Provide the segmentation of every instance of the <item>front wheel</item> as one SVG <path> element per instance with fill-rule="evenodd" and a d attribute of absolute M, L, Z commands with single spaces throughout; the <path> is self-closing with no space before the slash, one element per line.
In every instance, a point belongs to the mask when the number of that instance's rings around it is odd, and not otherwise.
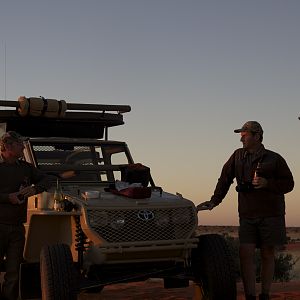
<path fill-rule="evenodd" d="M 77 298 L 76 275 L 76 271 L 73 262 L 72 254 L 68 245 L 64 244 L 56 244 L 54 245 L 48 245 L 43 247 L 41 251 L 40 258 L 40 269 L 41 279 L 42 299 L 44 300 L 76 300 Z"/>
<path fill-rule="evenodd" d="M 195 282 L 199 287 L 204 299 L 211 300 L 235 300 L 237 295 L 236 288 L 236 276 L 232 255 L 224 238 L 217 234 L 209 234 L 205 235 L 201 235 L 199 238 L 198 248 L 192 250 L 192 267 L 195 279 Z"/>

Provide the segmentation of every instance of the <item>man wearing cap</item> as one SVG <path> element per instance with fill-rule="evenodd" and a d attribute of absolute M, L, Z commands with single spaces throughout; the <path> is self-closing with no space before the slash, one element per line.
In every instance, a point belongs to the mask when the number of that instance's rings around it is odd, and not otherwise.
<path fill-rule="evenodd" d="M 5 269 L 4 281 L 2 285 L 1 294 L 0 298 L 12 300 L 18 299 L 19 283 L 19 266 L 23 259 L 23 252 L 25 240 L 25 231 L 23 223 L 26 222 L 27 214 L 27 198 L 31 196 L 42 192 L 51 186 L 51 177 L 42 173 L 36 168 L 30 164 L 22 160 L 24 147 L 23 142 L 24 138 L 14 131 L 9 131 L 2 136 L 0 142 L 1 151 L 0 158 L 0 251 L 0 263 L 4 261 Z"/>
<path fill-rule="evenodd" d="M 285 205 L 284 194 L 293 190 L 294 184 L 292 173 L 283 157 L 272 151 L 265 149 L 262 143 L 263 137 L 263 131 L 261 125 L 255 121 L 248 121 L 239 129 L 233 131 L 240 134 L 243 148 L 236 149 L 223 167 L 213 195 L 210 200 L 197 205 L 199 210 L 207 209 L 211 210 L 216 206 L 220 204 L 225 197 L 235 178 L 237 183 L 239 221 L 240 259 L 241 273 L 243 281 L 246 298 L 248 300 L 256 299 L 255 283 L 256 279 L 256 271 L 254 259 L 255 253 L 255 248 L 260 248 L 261 260 L 261 293 L 258 298 L 261 300 L 269 299 L 269 294 L 274 273 L 275 246 L 286 244 L 285 215 Z"/>

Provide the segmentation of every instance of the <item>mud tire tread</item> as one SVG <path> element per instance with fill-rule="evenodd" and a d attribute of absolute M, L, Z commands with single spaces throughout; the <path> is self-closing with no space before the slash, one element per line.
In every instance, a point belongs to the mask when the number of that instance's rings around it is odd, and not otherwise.
<path fill-rule="evenodd" d="M 65 244 L 56 244 L 54 245 L 48 245 L 43 247 L 41 251 L 40 258 L 41 285 L 42 293 L 42 300 L 77 300 L 77 293 L 75 268 L 73 262 L 72 255 L 69 246 Z"/>
<path fill-rule="evenodd" d="M 237 295 L 236 286 L 236 274 L 232 255 L 226 241 L 221 235 L 215 234 L 207 234 L 199 236 L 198 248 L 192 250 L 192 266 L 196 284 L 200 285 L 204 293 L 205 299 L 212 300 L 235 300 Z"/>

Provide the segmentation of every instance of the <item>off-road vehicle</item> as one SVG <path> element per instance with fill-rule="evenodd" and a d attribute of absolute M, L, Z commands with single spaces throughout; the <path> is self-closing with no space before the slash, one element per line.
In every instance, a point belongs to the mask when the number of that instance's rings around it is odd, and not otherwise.
<path fill-rule="evenodd" d="M 43 171 L 58 179 L 48 191 L 28 199 L 28 216 L 26 226 L 26 243 L 24 251 L 24 262 L 21 266 L 20 275 L 20 295 L 22 299 L 41 298 L 45 300 L 74 299 L 83 291 L 100 291 L 106 285 L 155 278 L 163 279 L 165 288 L 186 287 L 192 280 L 198 286 L 205 299 L 236 299 L 236 279 L 232 256 L 226 242 L 222 236 L 214 234 L 197 235 L 198 221 L 197 210 L 193 202 L 177 194 L 168 193 L 154 183 L 149 168 L 134 162 L 126 143 L 122 141 L 113 141 L 108 139 L 108 127 L 123 125 L 123 114 L 131 110 L 130 106 L 124 105 L 83 104 L 67 103 L 62 100 L 22 97 L 17 101 L 0 101 L 0 120 L 3 131 L 13 130 L 29 138 L 25 141 L 24 159 Z M 54 199 L 60 200 L 59 208 L 54 209 Z M 63 194 L 63 198 L 57 199 L 57 193 Z"/>

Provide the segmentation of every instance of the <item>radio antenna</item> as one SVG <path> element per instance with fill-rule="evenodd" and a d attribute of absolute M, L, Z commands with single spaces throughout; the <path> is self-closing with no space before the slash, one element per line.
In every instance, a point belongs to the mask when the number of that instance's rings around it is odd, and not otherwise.
<path fill-rule="evenodd" d="M 4 44 L 4 98 L 6 101 L 6 95 L 7 97 L 6 92 L 6 41 Z"/>

